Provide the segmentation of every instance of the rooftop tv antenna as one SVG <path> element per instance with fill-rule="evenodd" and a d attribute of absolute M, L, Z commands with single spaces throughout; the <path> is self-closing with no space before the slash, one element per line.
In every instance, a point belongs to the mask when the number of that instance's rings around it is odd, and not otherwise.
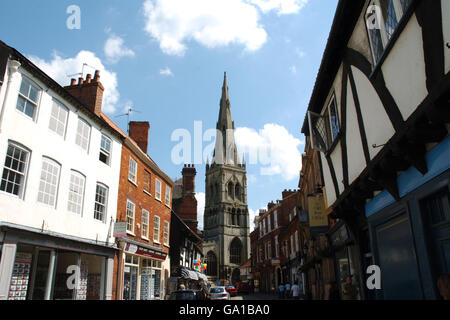
<path fill-rule="evenodd" d="M 70 77 L 76 76 L 83 77 L 84 73 L 85 67 L 89 67 L 93 69 L 97 69 L 95 67 L 88 65 L 90 64 L 84 63 L 83 63 L 81 72 L 80 73 L 76 73 L 71 75 L 67 75 L 67 77 L 72 78 Z"/>
<path fill-rule="evenodd" d="M 124 116 L 127 116 L 127 132 L 129 135 L 130 125 L 130 119 L 131 113 L 135 112 L 137 113 L 141 113 L 143 112 L 134 109 L 130 106 L 129 105 L 127 112 L 123 114 L 116 116 L 116 118 Z"/>

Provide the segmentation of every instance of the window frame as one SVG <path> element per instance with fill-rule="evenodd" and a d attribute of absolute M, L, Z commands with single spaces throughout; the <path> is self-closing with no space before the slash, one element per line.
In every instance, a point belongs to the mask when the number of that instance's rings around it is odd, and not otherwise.
<path fill-rule="evenodd" d="M 142 209 L 141 223 L 142 225 L 141 237 L 146 240 L 149 240 L 149 230 L 150 222 L 149 224 L 150 218 L 150 213 L 148 210 L 144 209 Z M 145 229 L 147 229 L 146 233 L 144 233 L 144 226 L 148 227 Z M 146 216 L 146 218 L 147 222 L 145 224 L 144 220 L 144 216 Z"/>
<path fill-rule="evenodd" d="M 25 74 L 21 74 L 22 77 L 18 92 L 16 105 L 15 108 L 17 112 L 19 112 L 34 121 L 36 121 L 38 112 L 38 108 L 39 108 L 42 96 L 42 91 L 43 91 L 42 87 L 38 85 L 38 84 Z M 23 95 L 20 90 L 24 81 L 29 83 L 31 90 L 31 86 L 35 88 L 38 94 L 37 95 L 36 102 L 35 102 L 28 97 Z M 17 108 L 19 102 L 19 98 L 23 99 L 27 102 L 32 104 L 35 108 L 33 110 L 33 115 L 31 118 L 29 115 L 25 113 L 25 107 L 23 111 L 22 111 Z"/>
<path fill-rule="evenodd" d="M 153 222 L 153 242 L 159 244 L 160 244 L 160 224 L 161 220 L 159 216 L 158 215 L 154 215 Z M 158 223 L 157 232 L 155 232 L 156 230 L 156 220 L 158 220 Z"/>
<path fill-rule="evenodd" d="M 170 240 L 170 225 L 168 221 L 166 220 L 164 220 L 163 238 L 163 243 L 165 246 L 169 246 Z"/>
<path fill-rule="evenodd" d="M 85 193 L 86 187 L 86 177 L 81 173 L 75 170 L 71 170 L 70 178 L 69 183 L 69 191 L 67 203 L 67 211 L 68 211 L 75 214 L 80 214 L 81 218 L 83 216 L 84 202 Z M 71 182 L 73 174 L 74 175 L 78 175 L 78 176 L 83 178 L 83 191 L 81 195 L 80 213 L 75 212 L 71 210 L 70 209 L 69 207 L 71 202 L 70 198 L 72 181 Z M 76 205 L 78 204 L 74 204 L 72 205 Z"/>
<path fill-rule="evenodd" d="M 61 169 L 62 167 L 60 163 L 53 159 L 43 155 L 41 163 L 41 170 L 40 174 L 38 191 L 37 200 L 38 203 L 52 208 L 57 208 L 57 201 L 60 181 L 61 173 Z M 52 165 L 58 169 L 58 176 L 57 174 L 55 185 L 54 185 L 47 180 L 42 180 L 44 162 L 47 162 L 47 166 Z M 54 199 L 53 203 L 47 203 L 43 201 L 46 195 L 53 197 Z M 47 186 L 54 187 L 55 191 L 53 195 L 44 191 L 47 189 Z M 45 190 L 41 190 L 42 182 L 45 182 L 44 189 Z M 40 195 L 42 192 L 43 198 L 41 202 Z M 50 174 L 50 172 L 46 171 L 46 175 Z"/>
<path fill-rule="evenodd" d="M 161 202 L 162 202 L 162 183 L 159 179 L 155 178 L 155 199 Z M 159 184 L 159 192 L 158 189 L 158 182 Z M 159 193 L 159 197 L 158 195 Z"/>
<path fill-rule="evenodd" d="M 70 111 L 68 107 L 57 99 L 53 98 L 52 101 L 52 110 L 51 108 L 49 123 L 48 128 L 53 132 L 64 139 L 65 141 L 67 132 L 68 122 Z M 51 122 L 53 118 L 56 122 L 56 126 L 61 123 L 59 118 L 55 118 L 53 114 L 53 109 L 55 105 L 59 108 L 58 111 L 58 117 L 61 109 L 65 111 L 66 111 L 66 116 L 65 118 L 63 134 L 61 136 L 57 131 L 57 126 L 55 131 L 51 127 Z"/>
<path fill-rule="evenodd" d="M 103 133 L 101 133 L 101 137 L 99 155 L 99 161 L 106 164 L 106 165 L 111 166 L 111 160 L 113 143 L 112 139 L 110 137 Z M 103 141 L 104 137 L 105 139 L 105 140 L 109 141 L 110 149 L 109 151 L 105 149 L 102 147 Z M 102 154 L 105 156 L 106 156 L 106 162 L 102 161 L 100 158 Z"/>
<path fill-rule="evenodd" d="M 128 180 L 134 184 L 137 185 L 137 178 L 138 164 L 136 160 L 131 156 L 130 155 L 129 163 L 128 176 Z M 132 172 L 132 167 L 133 162 L 135 165 L 134 172 Z M 130 176 L 131 174 L 131 178 Z"/>
<path fill-rule="evenodd" d="M 100 182 L 97 182 L 96 185 L 96 189 L 94 203 L 94 220 L 100 221 L 104 223 L 106 223 L 108 211 L 109 190 L 109 187 L 106 185 Z M 103 204 L 98 202 L 97 199 L 97 190 L 99 187 L 105 189 L 106 191 L 105 199 L 105 203 Z M 97 213 L 96 208 L 97 204 L 103 206 L 104 206 L 105 211 L 102 220 L 101 220 L 96 217 Z"/>
<path fill-rule="evenodd" d="M 371 0 L 368 4 L 365 15 L 364 15 L 366 22 L 366 29 L 372 58 L 373 66 L 374 70 L 378 64 L 383 61 L 383 57 L 386 53 L 387 49 L 394 38 L 399 29 L 401 22 L 408 12 L 413 2 L 414 1 L 409 1 L 409 3 L 404 9 L 401 0 Z M 374 40 L 372 37 L 371 30 L 368 25 L 368 14 L 367 9 L 371 6 L 377 6 L 379 9 L 381 14 L 379 24 L 380 28 L 375 30 L 379 30 L 380 34 L 380 38 L 382 50 L 379 54 L 379 58 L 375 53 L 374 46 Z M 386 23 L 387 19 L 383 14 L 381 1 L 392 1 L 394 8 L 395 15 L 396 19 L 396 25 L 390 37 L 386 29 Z"/>
<path fill-rule="evenodd" d="M 92 127 L 89 123 L 88 121 L 81 117 L 78 117 L 76 133 L 75 134 L 75 144 L 83 150 L 89 153 L 90 143 L 92 132 Z M 85 138 L 79 134 L 80 123 L 84 123 L 89 129 L 89 134 L 87 138 L 87 144 L 86 149 L 81 145 L 77 143 L 77 139 L 79 135 L 80 137 L 80 143 L 82 143 L 81 140 Z"/>
<path fill-rule="evenodd" d="M 127 225 L 126 230 L 127 234 L 135 235 L 135 215 L 136 207 L 135 203 L 128 199 L 127 198 L 126 209 L 126 219 Z M 133 214 L 131 218 L 129 215 L 129 204 L 131 204 L 133 208 L 132 213 Z M 132 228 L 132 230 L 129 230 L 128 225 L 131 224 Z M 130 224 L 129 222 L 129 218 L 132 222 Z"/>
<path fill-rule="evenodd" d="M 165 193 L 165 205 L 170 208 L 171 206 L 171 188 L 167 185 L 166 184 Z"/>
<path fill-rule="evenodd" d="M 6 165 L 8 154 L 8 149 L 12 146 L 13 148 L 17 148 L 26 153 L 26 159 L 24 168 L 23 173 L 9 167 L 8 166 L 7 170 L 17 174 L 21 175 L 22 177 L 21 185 L 19 186 L 19 190 L 17 195 L 6 191 L 6 187 L 5 185 L 5 190 L 0 190 L 1 193 L 9 195 L 24 200 L 25 196 L 25 192 L 28 175 L 29 165 L 30 167 L 31 154 L 31 150 L 20 144 L 12 141 L 8 141 L 2 173 L 2 177 L 0 179 L 0 187 L 3 181 L 3 176 L 5 172 Z M 6 185 L 9 181 L 5 180 L 7 181 Z"/>
<path fill-rule="evenodd" d="M 144 169 L 143 178 L 143 192 L 144 192 L 151 196 L 151 177 L 152 175 L 148 170 Z M 148 184 L 146 183 L 146 178 L 148 175 Z M 148 185 L 148 191 L 147 189 L 146 191 L 146 186 Z"/>

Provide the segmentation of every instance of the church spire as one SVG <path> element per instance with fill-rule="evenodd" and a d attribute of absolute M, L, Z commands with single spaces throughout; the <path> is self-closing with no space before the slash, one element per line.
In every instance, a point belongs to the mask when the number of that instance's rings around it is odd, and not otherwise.
<path fill-rule="evenodd" d="M 227 82 L 227 76 L 225 71 L 224 75 L 224 79 L 222 89 L 222 96 L 220 102 L 220 107 L 219 116 L 216 128 L 221 134 L 221 139 L 216 139 L 216 143 L 214 153 L 214 158 L 213 163 L 220 164 L 231 164 L 238 165 L 238 160 L 237 149 L 235 144 L 234 135 L 234 123 L 232 120 L 229 96 L 229 92 Z M 223 140 L 221 145 L 220 140 Z"/>
<path fill-rule="evenodd" d="M 228 101 L 229 101 L 228 89 L 227 80 L 226 72 L 224 72 L 224 80 L 222 88 L 222 96 L 221 100 Z"/>

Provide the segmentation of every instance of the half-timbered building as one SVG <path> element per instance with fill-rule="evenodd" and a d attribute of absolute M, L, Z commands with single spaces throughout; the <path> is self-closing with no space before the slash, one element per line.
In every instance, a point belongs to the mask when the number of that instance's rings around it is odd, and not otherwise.
<path fill-rule="evenodd" d="M 441 274 L 450 272 L 450 208 L 449 201 L 450 179 L 450 125 L 450 1 L 398 0 L 376 0 L 366 1 L 340 0 L 309 105 L 302 132 L 310 136 L 314 148 L 320 151 L 329 214 L 338 221 L 330 232 L 331 243 L 346 248 L 336 259 L 337 279 L 345 280 L 350 275 L 361 299 L 440 299 L 436 284 Z M 381 272 L 381 290 L 369 290 L 366 285 L 368 265 L 379 265 Z M 340 266 L 345 259 L 348 263 Z"/>

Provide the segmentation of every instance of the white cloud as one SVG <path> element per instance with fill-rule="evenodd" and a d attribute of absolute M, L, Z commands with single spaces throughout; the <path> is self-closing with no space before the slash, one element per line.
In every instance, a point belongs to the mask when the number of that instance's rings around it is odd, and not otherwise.
<path fill-rule="evenodd" d="M 143 7 L 146 23 L 145 30 L 151 37 L 159 42 L 161 50 L 166 54 L 183 56 L 187 49 L 186 42 L 193 40 L 200 44 L 209 48 L 213 48 L 233 44 L 242 44 L 248 52 L 257 50 L 267 41 L 267 33 L 259 22 L 259 13 L 256 7 L 244 0 L 146 0 Z"/>
<path fill-rule="evenodd" d="M 259 210 L 254 210 L 250 208 L 248 208 L 249 216 L 250 232 L 252 232 L 255 228 L 255 226 L 254 221 L 255 217 L 259 215 Z"/>
<path fill-rule="evenodd" d="M 287 14 L 292 14 L 297 13 L 306 5 L 309 0 L 248 0 L 252 3 L 259 7 L 263 13 L 266 13 L 273 10 L 276 10 L 278 15 Z"/>
<path fill-rule="evenodd" d="M 104 93 L 102 110 L 106 113 L 114 113 L 120 96 L 118 88 L 117 74 L 106 69 L 101 60 L 93 52 L 82 50 L 74 58 L 63 58 L 55 52 L 53 52 L 53 56 L 51 61 L 47 61 L 35 56 L 29 56 L 29 59 L 52 78 L 62 86 L 66 86 L 70 84 L 70 77 L 67 75 L 72 75 L 78 72 L 81 72 L 84 62 L 85 63 L 100 71 L 101 81 L 105 89 Z M 93 74 L 95 70 L 90 67 L 85 67 L 85 74 L 89 73 Z"/>
<path fill-rule="evenodd" d="M 289 68 L 292 74 L 296 74 L 297 72 L 296 66 L 292 66 Z"/>
<path fill-rule="evenodd" d="M 203 230 L 204 215 L 205 201 L 205 193 L 201 192 L 197 192 L 195 196 L 197 200 L 197 217 L 199 224 L 198 223 L 198 228 L 201 230 Z"/>
<path fill-rule="evenodd" d="M 290 181 L 298 177 L 301 166 L 301 154 L 298 147 L 304 143 L 290 134 L 285 127 L 275 124 L 266 124 L 263 129 L 258 132 L 256 130 L 244 127 L 242 128 L 237 128 L 235 133 L 236 143 L 240 153 L 249 153 L 246 156 L 247 165 L 260 164 L 260 175 L 281 175 L 285 181 Z"/>
<path fill-rule="evenodd" d="M 126 57 L 134 57 L 135 55 L 134 51 L 124 46 L 124 42 L 123 38 L 111 33 L 104 46 L 104 52 L 108 62 L 114 64 L 118 62 L 121 58 Z"/>
<path fill-rule="evenodd" d="M 171 68 L 167 67 L 164 69 L 160 69 L 159 73 L 161 74 L 159 75 L 170 76 L 174 76 L 174 75 L 170 69 Z"/>

